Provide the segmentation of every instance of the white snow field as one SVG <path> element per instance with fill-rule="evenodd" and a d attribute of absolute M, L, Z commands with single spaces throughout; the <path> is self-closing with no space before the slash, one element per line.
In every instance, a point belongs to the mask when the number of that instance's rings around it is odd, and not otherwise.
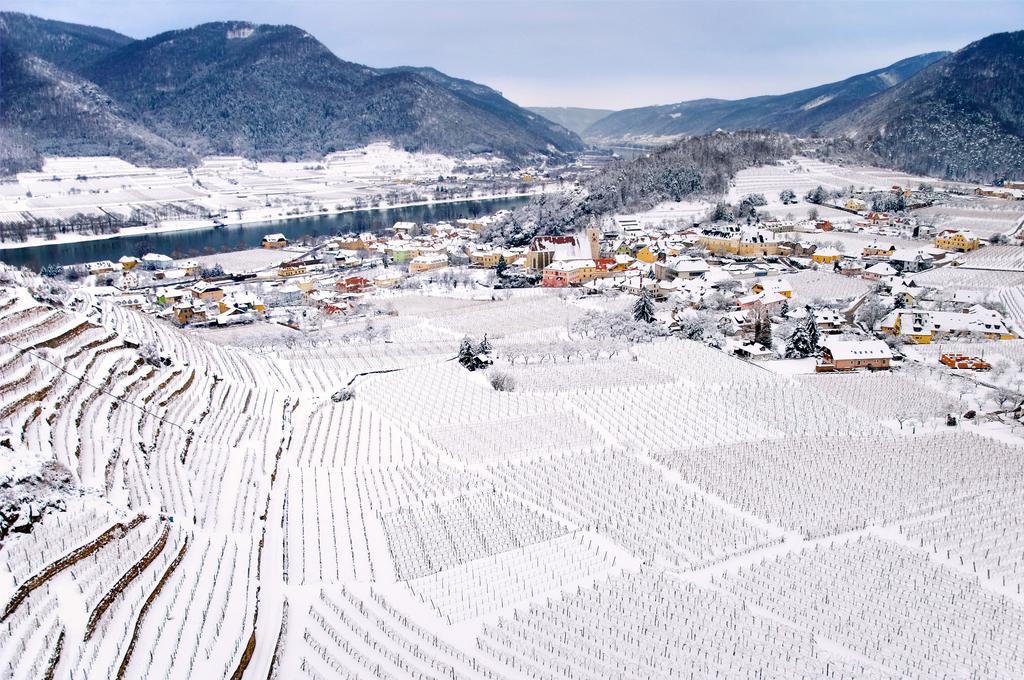
<path fill-rule="evenodd" d="M 433 201 L 431 193 L 420 188 L 440 176 L 466 178 L 478 171 L 483 173 L 501 162 L 488 155 L 461 160 L 439 154 L 403 151 L 383 142 L 326 155 L 320 162 L 254 162 L 241 157 L 207 157 L 195 168 L 158 168 L 138 166 L 113 157 L 48 157 L 40 171 L 19 173 L 13 182 L 0 183 L 0 227 L 36 221 L 66 221 L 79 216 L 99 217 L 141 215 L 146 224 L 124 227 L 119 234 L 130 235 L 211 226 L 206 214 L 217 214 L 223 223 L 240 224 L 308 215 L 330 214 L 350 210 L 374 196 L 403 192 L 402 203 Z M 63 242 L 110 238 L 111 234 L 75 232 L 53 234 L 51 239 Z M 33 234 L 25 241 L 7 239 L 7 247 L 51 242 L 39 234 Z M 474 196 L 488 193 L 482 189 L 471 189 Z"/>
<path fill-rule="evenodd" d="M 248 349 L 240 331 L 216 343 L 80 290 L 64 292 L 29 274 L 3 270 L 0 280 L 0 501 L 16 509 L 15 490 L 26 487 L 41 516 L 29 532 L 13 531 L 0 539 L 0 677 L 80 679 L 583 678 L 1024 678 L 1024 448 L 1011 430 L 970 423 L 946 428 L 944 414 L 966 408 L 958 383 L 904 368 L 892 374 L 786 377 L 691 341 L 664 339 L 645 344 L 573 339 L 569 329 L 588 309 L 621 307 L 621 301 L 576 299 L 535 290 L 492 301 L 490 291 L 442 297 L 405 293 L 383 298 L 395 316 L 381 316 L 390 338 L 287 343 L 265 334 Z M 494 367 L 471 373 L 452 360 L 464 334 L 493 341 Z M 844 299 L 860 291 L 829 275 L 794 280 L 805 295 Z M 999 364 L 1020 364 L 1024 351 L 1013 341 L 986 345 Z M 491 371 L 507 371 L 518 387 L 496 392 L 487 379 Z M 330 396 L 348 384 L 356 396 L 336 403 Z"/>

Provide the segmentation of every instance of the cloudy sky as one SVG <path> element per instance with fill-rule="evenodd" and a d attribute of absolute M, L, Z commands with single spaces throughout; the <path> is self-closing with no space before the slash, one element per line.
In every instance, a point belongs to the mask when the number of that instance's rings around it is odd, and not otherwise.
<path fill-rule="evenodd" d="M 312 33 L 343 59 L 376 66 L 410 65 L 429 66 L 497 88 L 522 105 L 577 106 L 617 109 L 706 97 L 731 98 L 785 92 L 840 79 L 923 52 L 955 49 L 993 32 L 1024 29 L 1024 3 L 1020 0 L 861 0 L 857 1 L 603 0 L 376 0 L 369 2 L 330 0 L 3 0 L 0 7 L 67 21 L 103 26 L 137 38 L 209 21 L 228 19 L 295 24 Z"/>

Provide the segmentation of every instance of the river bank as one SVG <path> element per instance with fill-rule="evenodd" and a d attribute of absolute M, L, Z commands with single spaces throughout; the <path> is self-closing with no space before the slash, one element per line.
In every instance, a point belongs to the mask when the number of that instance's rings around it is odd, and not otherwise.
<path fill-rule="evenodd" d="M 328 217 L 345 214 L 438 205 L 467 203 L 508 199 L 527 198 L 546 193 L 547 185 L 541 184 L 531 191 L 505 194 L 483 194 L 469 198 L 460 198 L 422 201 L 368 208 L 325 209 L 291 214 L 275 209 L 250 209 L 239 214 L 233 212 L 216 221 L 208 219 L 196 220 L 173 220 L 160 223 L 123 228 L 112 234 L 62 234 L 53 239 L 34 237 L 22 242 L 0 242 L 0 260 L 4 260 L 5 251 L 126 238 L 141 237 L 176 232 L 291 221 L 319 217 Z"/>
<path fill-rule="evenodd" d="M 479 217 L 526 204 L 534 194 L 525 193 L 510 196 L 423 202 L 396 207 L 311 213 L 306 215 L 292 215 L 282 218 L 233 220 L 216 229 L 208 220 L 181 228 L 164 228 L 75 240 L 51 241 L 0 250 L 0 261 L 16 266 L 24 266 L 37 271 L 45 265 L 65 266 L 101 260 L 116 260 L 125 254 L 139 256 L 147 252 L 159 252 L 175 258 L 191 257 L 258 248 L 264 234 L 279 232 L 291 241 L 310 236 L 320 236 L 352 232 L 382 233 L 398 221 L 427 223 Z"/>

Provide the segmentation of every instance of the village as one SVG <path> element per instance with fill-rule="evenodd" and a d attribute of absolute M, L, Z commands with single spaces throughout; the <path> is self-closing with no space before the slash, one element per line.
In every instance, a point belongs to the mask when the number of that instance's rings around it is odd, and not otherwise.
<path fill-rule="evenodd" d="M 782 218 L 748 209 L 768 202 L 760 193 L 742 196 L 736 211 L 747 209 L 747 219 L 730 219 L 715 205 L 706 219 L 649 220 L 641 216 L 606 216 L 577 234 L 534 237 L 527 246 L 505 248 L 482 238 L 489 225 L 505 218 L 506 213 L 439 223 L 397 222 L 383 233 L 361 233 L 290 241 L 281 233 L 265 233 L 259 250 L 176 259 L 158 252 L 43 271 L 89 285 L 90 294 L 153 316 L 175 326 L 209 331 L 241 324 L 269 325 L 300 333 L 373 322 L 373 317 L 391 313 L 388 300 L 405 295 L 461 295 L 497 299 L 535 289 L 593 304 L 599 299 L 642 298 L 649 303 L 654 336 L 674 334 L 783 372 L 885 370 L 914 354 L 913 346 L 1016 339 L 1024 326 L 1024 304 L 988 283 L 971 285 L 985 271 L 1011 271 L 1024 278 L 1024 249 L 1019 245 L 1020 221 L 1010 233 L 988 232 L 985 239 L 967 226 L 947 227 L 907 209 L 875 210 L 854 191 L 825 194 L 820 186 L 803 196 L 807 214 Z M 1000 189 L 955 187 L 958 201 L 997 199 L 1010 205 L 1024 197 L 1023 185 L 1006 184 Z M 953 369 L 988 370 L 983 349 L 972 345 L 968 353 L 952 351 L 931 358 Z M 902 208 L 925 192 L 894 185 L 885 193 L 872 192 L 873 203 Z M 791 191 L 782 190 L 777 201 L 788 208 L 802 201 Z"/>

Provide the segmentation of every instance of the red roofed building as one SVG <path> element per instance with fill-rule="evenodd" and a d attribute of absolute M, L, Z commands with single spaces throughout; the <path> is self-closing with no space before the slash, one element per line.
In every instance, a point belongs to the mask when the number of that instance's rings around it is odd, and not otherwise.
<path fill-rule="evenodd" d="M 343 279 L 339 279 L 335 284 L 335 288 L 339 291 L 347 293 L 360 293 L 364 292 L 371 287 L 371 283 L 369 279 L 361 276 L 350 276 Z"/>

